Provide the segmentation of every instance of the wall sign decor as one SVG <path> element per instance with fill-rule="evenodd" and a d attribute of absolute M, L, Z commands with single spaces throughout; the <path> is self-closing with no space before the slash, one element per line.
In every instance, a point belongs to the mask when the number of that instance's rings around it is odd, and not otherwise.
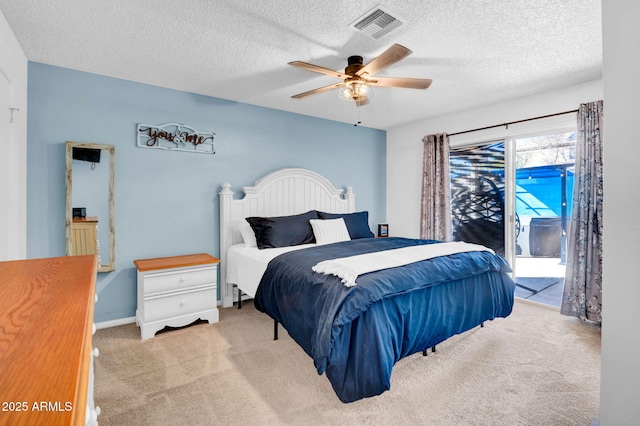
<path fill-rule="evenodd" d="M 210 154 L 215 154 L 214 141 L 215 133 L 198 131 L 191 127 L 178 123 L 169 123 L 161 125 L 140 124 L 137 125 L 137 147 L 160 149 L 181 151 Z"/>

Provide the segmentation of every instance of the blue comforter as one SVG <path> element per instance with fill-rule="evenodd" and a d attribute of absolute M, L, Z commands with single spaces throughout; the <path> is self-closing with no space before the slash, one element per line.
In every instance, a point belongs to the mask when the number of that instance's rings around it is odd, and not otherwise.
<path fill-rule="evenodd" d="M 345 403 L 380 394 L 390 388 L 391 367 L 400 359 L 435 345 L 449 337 L 474 327 L 484 321 L 510 315 L 513 306 L 514 284 L 507 274 L 511 270 L 504 259 L 488 252 L 474 252 L 455 254 L 361 275 L 355 287 L 347 287 L 335 276 L 314 273 L 311 268 L 320 261 L 354 255 L 416 245 L 433 244 L 438 241 L 397 238 L 374 239 L 368 238 L 303 249 L 278 256 L 270 262 L 258 288 L 254 302 L 256 307 L 283 325 L 292 338 L 313 358 L 318 374 L 326 373 L 339 398 Z"/>

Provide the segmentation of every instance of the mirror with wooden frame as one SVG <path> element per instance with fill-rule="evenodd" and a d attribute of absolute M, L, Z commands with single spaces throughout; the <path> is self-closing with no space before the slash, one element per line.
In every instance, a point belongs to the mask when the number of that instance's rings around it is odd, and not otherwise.
<path fill-rule="evenodd" d="M 66 252 L 67 256 L 76 255 L 97 254 L 99 261 L 98 272 L 107 272 L 115 270 L 114 193 L 114 146 L 66 141 Z"/>

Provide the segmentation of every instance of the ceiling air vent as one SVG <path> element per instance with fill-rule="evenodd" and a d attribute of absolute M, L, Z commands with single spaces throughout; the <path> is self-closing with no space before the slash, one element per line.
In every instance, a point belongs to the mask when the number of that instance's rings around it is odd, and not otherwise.
<path fill-rule="evenodd" d="M 387 10 L 381 6 L 378 5 L 366 13 L 351 24 L 350 27 L 362 34 L 370 38 L 377 40 L 387 35 L 404 24 L 403 20 L 393 15 Z"/>

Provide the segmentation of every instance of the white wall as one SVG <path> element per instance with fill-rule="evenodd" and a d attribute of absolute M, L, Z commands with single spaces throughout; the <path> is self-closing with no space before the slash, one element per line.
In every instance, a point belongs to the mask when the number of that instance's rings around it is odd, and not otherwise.
<path fill-rule="evenodd" d="M 394 236 L 419 237 L 419 226 L 423 136 L 433 133 L 452 133 L 577 109 L 581 103 L 603 99 L 602 80 L 597 80 L 509 102 L 486 106 L 480 109 L 444 116 L 387 131 L 387 220 L 390 234 Z M 452 137 L 451 142 L 452 146 L 473 142 L 494 140 L 516 135 L 524 135 L 549 130 L 559 130 L 575 124 L 575 113 L 556 117 L 504 127 Z"/>
<path fill-rule="evenodd" d="M 0 261 L 7 260 L 22 259 L 26 258 L 26 205 L 27 109 L 27 59 L 4 16 L 0 10 Z M 9 108 L 16 108 L 12 115 Z"/>
<path fill-rule="evenodd" d="M 617 2 L 603 1 L 603 53 L 604 119 L 604 185 L 603 310 L 601 376 L 600 422 L 602 426 L 635 425 L 640 424 L 640 334 L 637 324 L 640 299 L 640 278 L 637 270 L 638 256 L 640 252 L 640 222 L 634 219 L 640 207 L 640 194 L 638 173 L 640 154 L 639 120 L 640 82 L 638 78 L 638 67 L 640 63 L 640 1 Z"/>

